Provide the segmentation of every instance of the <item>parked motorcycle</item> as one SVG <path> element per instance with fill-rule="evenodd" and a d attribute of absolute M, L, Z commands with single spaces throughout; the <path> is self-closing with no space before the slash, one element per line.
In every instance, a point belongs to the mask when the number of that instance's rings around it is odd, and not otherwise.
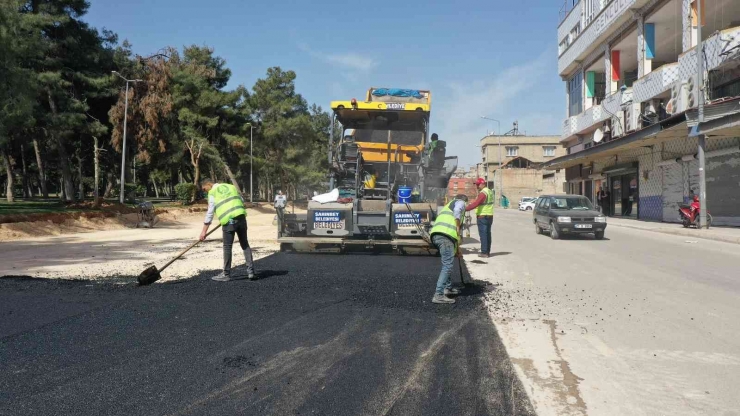
<path fill-rule="evenodd" d="M 699 221 L 700 213 L 700 205 L 698 196 L 694 196 L 691 204 L 681 204 L 679 207 L 679 216 L 681 220 L 684 227 L 687 228 L 691 226 L 695 226 L 697 228 L 701 228 Z M 712 217 L 708 211 L 706 215 L 707 216 L 706 223 L 708 229 L 711 226 L 712 222 Z"/>

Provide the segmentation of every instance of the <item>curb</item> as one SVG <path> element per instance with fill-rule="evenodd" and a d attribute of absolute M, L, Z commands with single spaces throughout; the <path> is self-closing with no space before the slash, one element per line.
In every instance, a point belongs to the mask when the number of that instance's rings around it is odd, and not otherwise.
<path fill-rule="evenodd" d="M 652 229 L 629 225 L 611 223 L 607 222 L 608 226 L 612 226 L 652 232 L 670 235 L 680 236 L 715 241 L 730 243 L 735 244 L 740 244 L 740 236 L 736 237 L 732 236 L 716 235 L 702 235 L 700 230 L 693 230 L 675 229 Z"/>

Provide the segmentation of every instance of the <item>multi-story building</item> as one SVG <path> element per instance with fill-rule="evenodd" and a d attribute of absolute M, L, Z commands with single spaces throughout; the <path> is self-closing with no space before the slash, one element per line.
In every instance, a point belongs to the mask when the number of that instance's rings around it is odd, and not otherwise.
<path fill-rule="evenodd" d="M 545 170 L 541 169 L 542 164 L 565 154 L 565 150 L 561 144 L 559 136 L 533 136 L 521 135 L 516 128 L 507 135 L 489 135 L 481 139 L 482 162 L 479 167 L 490 188 L 495 192 L 497 205 L 501 203 L 500 195 L 504 195 L 512 202 L 516 202 L 522 197 L 528 196 L 533 197 L 543 194 L 562 193 L 565 176 L 563 171 Z"/>
<path fill-rule="evenodd" d="M 558 71 L 566 86 L 566 117 L 560 142 L 567 148 L 567 154 L 545 163 L 549 169 L 565 169 L 569 192 L 581 194 L 593 198 L 601 187 L 610 192 L 610 213 L 656 221 L 678 221 L 678 206 L 699 190 L 698 139 L 689 130 L 697 124 L 699 98 L 705 100 L 705 122 L 698 130 L 706 136 L 706 185 L 707 205 L 716 224 L 740 225 L 740 44 L 740 0 L 701 0 L 701 22 L 695 0 L 568 0 L 572 8 L 563 10 L 558 31 L 559 54 Z M 704 85 L 698 85 L 697 55 L 702 55 Z M 702 54 L 697 53 L 699 23 L 701 27 Z"/>
<path fill-rule="evenodd" d="M 448 199 L 454 198 L 457 195 L 462 194 L 467 195 L 470 201 L 474 200 L 477 196 L 478 192 L 476 187 L 474 178 L 462 177 L 454 177 L 449 180 L 447 193 Z"/>

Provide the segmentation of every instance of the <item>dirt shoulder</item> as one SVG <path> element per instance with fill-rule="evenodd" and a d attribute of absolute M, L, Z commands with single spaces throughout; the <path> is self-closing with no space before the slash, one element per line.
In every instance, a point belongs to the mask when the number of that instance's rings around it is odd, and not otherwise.
<path fill-rule="evenodd" d="M 36 277 L 97 279 L 115 277 L 135 277 L 148 266 L 154 264 L 161 267 L 177 253 L 196 239 L 202 226 L 204 213 L 185 210 L 178 210 L 161 214 L 161 222 L 153 229 L 134 228 L 136 215 L 128 214 L 113 218 L 100 218 L 69 220 L 61 223 L 43 222 L 3 224 L 0 233 L 18 235 L 0 243 L 0 275 L 20 275 Z M 221 234 L 218 230 L 207 240 L 187 253 L 182 259 L 175 262 L 163 274 L 163 281 L 189 277 L 204 271 L 219 271 L 222 266 Z M 257 258 L 272 254 L 279 249 L 276 239 L 276 229 L 273 223 L 274 213 L 265 207 L 248 208 L 248 238 Z M 240 251 L 235 250 L 233 263 L 235 267 L 245 264 Z M 46 235 L 41 237 L 27 237 L 34 234 Z"/>

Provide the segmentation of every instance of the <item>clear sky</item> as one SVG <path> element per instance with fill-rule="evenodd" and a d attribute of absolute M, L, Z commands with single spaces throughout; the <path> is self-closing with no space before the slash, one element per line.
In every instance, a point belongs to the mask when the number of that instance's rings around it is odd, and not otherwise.
<path fill-rule="evenodd" d="M 232 71 L 231 87 L 241 84 L 251 87 L 272 65 L 297 72 L 297 90 L 311 103 L 317 103 L 327 110 L 331 100 L 362 98 L 370 86 L 432 90 L 432 131 L 448 142 L 448 154 L 458 154 L 463 167 L 480 162 L 480 150 L 476 146 L 488 130 L 496 130 L 495 123 L 480 119 L 481 114 L 501 121 L 501 133 L 509 130 L 514 120 L 518 120 L 520 129 L 528 134 L 546 134 L 559 135 L 565 112 L 565 89 L 556 72 L 558 13 L 562 0 L 391 1 L 276 1 L 132 0 L 126 1 L 92 0 L 90 10 L 84 19 L 99 29 L 108 28 L 132 43 L 134 52 L 143 55 L 151 54 L 168 45 L 179 47 L 192 44 L 212 46 Z"/>

